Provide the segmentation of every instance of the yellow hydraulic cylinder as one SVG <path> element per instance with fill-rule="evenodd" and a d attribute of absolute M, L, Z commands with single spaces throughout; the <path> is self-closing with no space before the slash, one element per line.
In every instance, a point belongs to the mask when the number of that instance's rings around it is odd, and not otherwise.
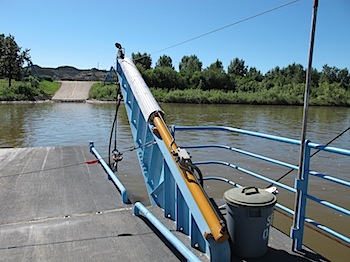
<path fill-rule="evenodd" d="M 193 176 L 190 172 L 185 171 L 179 167 L 179 169 L 200 210 L 202 213 L 204 218 L 209 226 L 211 232 L 206 232 L 205 235 L 206 238 L 213 237 L 217 242 L 221 243 L 228 239 L 228 234 L 224 226 L 220 222 L 219 218 L 208 199 L 202 188 L 198 183 L 197 178 Z M 152 120 L 160 136 L 163 140 L 171 153 L 176 152 L 178 148 L 175 142 L 166 125 L 161 117 L 157 115 L 155 115 Z M 197 181 L 196 184 L 192 181 Z"/>

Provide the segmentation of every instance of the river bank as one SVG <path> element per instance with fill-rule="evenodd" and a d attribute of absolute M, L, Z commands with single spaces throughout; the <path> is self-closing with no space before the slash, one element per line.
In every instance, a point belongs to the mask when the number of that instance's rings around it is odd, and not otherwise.
<path fill-rule="evenodd" d="M 294 105 L 298 106 L 303 105 L 303 84 L 291 85 L 290 90 L 283 87 L 275 87 L 268 89 L 264 89 L 253 92 L 218 90 L 220 89 L 210 90 L 192 89 L 190 88 L 181 90 L 177 89 L 170 90 L 158 88 L 149 88 L 158 102 L 169 103 L 213 104 L 240 104 L 263 105 Z M 6 87 L 5 81 L 0 80 L 0 103 L 4 103 L 13 102 L 17 103 L 26 102 L 49 102 L 59 89 L 62 82 L 55 82 L 45 81 L 37 82 L 33 81 L 25 82 L 16 82 L 12 87 Z M 316 89 L 311 91 L 309 105 L 314 106 L 341 106 L 346 107 L 350 106 L 350 90 L 346 90 L 340 87 L 336 84 L 325 84 L 320 86 Z M 117 94 L 117 85 L 108 83 L 99 82 L 93 84 L 87 97 L 83 99 L 84 101 L 95 102 L 112 102 L 116 100 Z"/>
<path fill-rule="evenodd" d="M 28 81 L 12 81 L 12 85 L 9 87 L 6 79 L 0 79 L 0 102 L 4 101 L 8 102 L 9 101 L 13 102 L 24 101 L 42 101 L 49 100 L 56 92 L 60 88 L 61 82 L 54 82 L 46 80 L 39 81 L 39 80 L 33 77 L 29 77 Z"/>
<path fill-rule="evenodd" d="M 262 105 L 293 105 L 299 106 L 304 104 L 304 84 L 291 85 L 289 90 L 285 87 L 274 87 L 267 89 L 258 90 L 254 92 L 234 91 L 221 90 L 217 89 L 211 90 L 192 89 L 190 88 L 181 90 L 179 89 L 172 89 L 170 90 L 158 88 L 149 88 L 158 102 L 171 103 L 211 104 L 239 104 Z M 346 90 L 340 87 L 336 84 L 323 84 L 311 92 L 309 103 L 312 106 L 350 106 L 350 90 Z M 106 84 L 98 83 L 93 86 L 90 91 L 89 99 L 104 101 L 113 101 L 117 96 L 117 84 Z"/>

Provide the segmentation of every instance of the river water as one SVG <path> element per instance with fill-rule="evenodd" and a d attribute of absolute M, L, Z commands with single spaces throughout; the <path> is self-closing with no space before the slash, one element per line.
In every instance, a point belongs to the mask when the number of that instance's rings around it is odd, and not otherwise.
<path fill-rule="evenodd" d="M 115 104 L 67 103 L 26 103 L 24 104 L 0 104 L 0 147 L 37 147 L 75 145 L 88 145 L 89 141 L 94 141 L 97 149 L 102 156 L 107 156 L 110 131 L 115 112 Z M 160 104 L 165 113 L 165 120 L 170 125 L 214 125 L 227 126 L 296 139 L 300 138 L 303 107 L 281 106 L 220 105 Z M 188 131 L 175 133 L 178 146 L 211 143 L 223 144 L 248 150 L 294 164 L 298 164 L 299 147 L 277 146 L 273 142 L 256 140 L 246 136 L 221 133 L 205 132 L 200 134 Z M 314 142 L 325 144 L 350 126 L 350 108 L 338 107 L 310 107 L 307 138 Z M 122 105 L 118 115 L 117 127 L 118 149 L 124 153 L 124 160 L 120 163 L 119 174 L 129 190 L 138 198 L 146 199 L 144 186 L 140 186 L 143 182 L 135 153 L 128 151 L 133 145 L 126 113 Z M 289 169 L 273 168 L 257 161 L 248 161 L 236 154 L 218 150 L 189 150 L 194 161 L 207 160 L 223 160 L 261 173 L 273 179 L 278 179 Z M 323 180 L 311 178 L 308 192 L 350 210 L 350 190 L 340 185 L 334 185 Z M 310 168 L 350 181 L 350 162 L 348 158 L 320 153 L 313 157 Z M 350 218 L 338 212 L 323 209 L 317 204 L 309 204 L 306 215 L 350 237 Z M 314 241 L 315 235 L 307 228 L 305 238 L 306 244 L 318 251 L 337 260 L 350 259 L 350 248 L 340 248 L 327 238 L 321 241 Z M 200 166 L 204 176 L 224 176 L 242 185 L 264 187 L 269 185 L 228 168 L 217 166 Z M 206 182 L 204 187 L 211 197 L 222 197 L 223 192 L 230 187 L 225 184 Z M 288 234 L 292 221 L 275 211 L 274 224 Z M 350 149 L 350 130 L 330 144 L 333 146 Z M 277 201 L 293 209 L 294 196 L 281 190 Z M 293 172 L 280 181 L 292 186 L 297 173 Z"/>

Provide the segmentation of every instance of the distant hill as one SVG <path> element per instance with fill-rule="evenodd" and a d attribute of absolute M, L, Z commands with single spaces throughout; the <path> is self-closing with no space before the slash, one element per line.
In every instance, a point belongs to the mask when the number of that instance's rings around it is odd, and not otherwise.
<path fill-rule="evenodd" d="M 68 66 L 63 66 L 56 68 L 44 68 L 34 64 L 34 68 L 39 76 L 43 77 L 45 76 L 49 76 L 53 78 L 53 80 L 65 80 L 88 81 L 103 81 L 105 78 L 108 71 L 104 70 L 99 70 L 95 68 L 88 70 L 83 69 L 85 70 L 78 69 L 74 67 Z"/>

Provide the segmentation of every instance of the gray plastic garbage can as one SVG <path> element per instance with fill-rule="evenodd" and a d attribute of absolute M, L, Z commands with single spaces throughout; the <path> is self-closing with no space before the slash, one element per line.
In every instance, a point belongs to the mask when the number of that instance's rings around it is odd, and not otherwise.
<path fill-rule="evenodd" d="M 233 254 L 245 258 L 253 258 L 263 256 L 267 251 L 267 246 L 268 242 L 270 225 L 272 221 L 273 209 L 276 202 L 276 196 L 263 190 L 253 187 L 248 187 L 244 188 L 235 188 L 228 190 L 224 193 L 224 200 L 226 201 L 227 217 L 227 226 L 230 237 L 233 242 Z"/>

